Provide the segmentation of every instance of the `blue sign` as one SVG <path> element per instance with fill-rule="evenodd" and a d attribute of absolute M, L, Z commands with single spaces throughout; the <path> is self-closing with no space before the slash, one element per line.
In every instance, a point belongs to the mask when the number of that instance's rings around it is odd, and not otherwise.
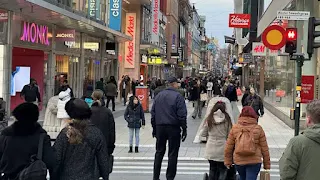
<path fill-rule="evenodd" d="M 110 19 L 109 20 L 109 27 L 114 30 L 119 31 L 121 30 L 121 18 L 122 12 L 121 14 L 122 8 L 122 0 L 110 0 L 110 4 L 109 15 Z"/>
<path fill-rule="evenodd" d="M 100 0 L 88 0 L 88 14 L 89 16 L 94 18 L 100 20 Z"/>

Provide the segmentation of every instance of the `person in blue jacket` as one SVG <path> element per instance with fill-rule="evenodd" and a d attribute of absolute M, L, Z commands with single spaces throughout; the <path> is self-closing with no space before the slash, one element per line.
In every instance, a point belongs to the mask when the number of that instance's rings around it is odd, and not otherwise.
<path fill-rule="evenodd" d="M 145 119 L 144 112 L 143 108 L 138 99 L 136 96 L 131 96 L 129 100 L 129 103 L 125 111 L 124 117 L 127 122 L 128 122 L 129 134 L 129 142 L 130 146 L 129 149 L 129 153 L 132 153 L 133 151 L 133 137 L 135 134 L 135 141 L 136 145 L 135 148 L 135 152 L 138 153 L 139 151 L 140 131 L 141 126 L 143 129 L 145 126 Z"/>

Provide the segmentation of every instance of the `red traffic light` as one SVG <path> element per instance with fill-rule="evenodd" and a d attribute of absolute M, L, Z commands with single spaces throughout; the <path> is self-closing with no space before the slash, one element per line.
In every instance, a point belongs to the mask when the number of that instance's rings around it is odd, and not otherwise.
<path fill-rule="evenodd" d="M 288 41 L 297 40 L 298 33 L 297 32 L 297 28 L 287 28 L 286 31 L 286 37 Z"/>

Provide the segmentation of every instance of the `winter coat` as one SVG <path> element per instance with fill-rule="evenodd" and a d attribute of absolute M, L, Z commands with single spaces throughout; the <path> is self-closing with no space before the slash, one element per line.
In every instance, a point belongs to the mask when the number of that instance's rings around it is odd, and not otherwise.
<path fill-rule="evenodd" d="M 18 174 L 22 170 L 30 163 L 30 157 L 37 154 L 40 134 L 44 133 L 47 134 L 46 132 L 38 123 L 34 123 L 26 125 L 20 123 L 22 122 L 17 121 L 2 131 L 0 137 L 0 158 L 1 156 L 0 165 L 0 172 L 5 174 L 10 179 L 14 179 Z M 51 146 L 50 138 L 48 135 L 44 137 L 43 148 L 43 155 L 42 159 L 45 164 L 49 170 L 51 176 L 56 162 L 55 159 L 54 149 Z"/>
<path fill-rule="evenodd" d="M 65 119 L 69 118 L 69 116 L 66 111 L 65 108 L 66 103 L 71 99 L 70 92 L 72 90 L 68 89 L 65 91 L 61 91 L 59 94 L 59 99 L 57 107 L 58 107 L 57 118 L 61 119 Z"/>
<path fill-rule="evenodd" d="M 226 97 L 231 101 L 238 101 L 238 98 L 236 90 L 236 86 L 232 84 L 229 84 L 226 89 L 225 92 L 225 97 Z"/>
<path fill-rule="evenodd" d="M 253 95 L 248 95 L 245 100 L 243 105 L 246 106 L 250 106 L 254 109 L 258 116 L 263 116 L 264 114 L 264 109 L 263 102 L 260 96 L 259 96 L 255 94 Z"/>
<path fill-rule="evenodd" d="M 104 179 L 107 179 L 109 172 L 109 164 L 107 159 L 108 155 L 107 148 L 104 135 L 102 133 L 95 125 L 89 125 L 86 130 L 86 134 L 82 143 L 73 145 L 69 143 L 67 135 L 67 128 L 65 128 L 61 131 L 56 140 L 54 146 L 53 146 L 56 152 L 57 164 L 55 173 L 56 179 L 63 180 L 98 180 L 100 176 Z"/>
<path fill-rule="evenodd" d="M 58 105 L 59 98 L 58 96 L 54 96 L 50 98 L 48 102 L 45 114 L 45 116 L 43 124 L 43 128 L 48 132 L 60 132 L 61 120 L 59 120 L 57 119 Z"/>
<path fill-rule="evenodd" d="M 111 111 L 107 108 L 103 106 L 99 106 L 98 103 L 93 103 L 93 104 L 91 108 L 92 113 L 91 118 L 91 122 L 98 127 L 101 131 L 105 138 L 108 150 L 108 153 L 111 154 L 113 153 L 115 146 L 115 124 L 114 117 Z"/>
<path fill-rule="evenodd" d="M 188 128 L 187 127 L 187 110 L 185 102 L 185 98 L 175 89 L 171 87 L 168 88 L 162 91 L 156 96 L 152 107 L 151 114 L 151 123 L 153 128 L 154 128 L 158 125 L 170 125 L 174 126 L 181 127 L 184 129 Z"/>
<path fill-rule="evenodd" d="M 106 96 L 110 96 L 113 97 L 117 96 L 117 88 L 115 84 L 111 82 L 110 82 L 106 85 L 105 89 L 106 88 L 105 92 L 106 90 Z"/>
<path fill-rule="evenodd" d="M 219 110 L 214 113 L 213 117 L 214 119 L 217 124 L 214 124 L 211 130 L 206 122 L 203 128 L 201 137 L 207 137 L 206 149 L 205 154 L 205 158 L 209 160 L 212 160 L 220 162 L 224 162 L 224 153 L 225 145 L 227 140 L 228 134 L 229 133 L 232 126 L 233 125 L 228 123 L 226 119 L 225 114 L 220 110 Z"/>
<path fill-rule="evenodd" d="M 217 83 L 215 83 L 213 88 L 214 94 L 215 95 L 221 95 L 222 94 L 221 91 L 221 85 Z"/>
<path fill-rule="evenodd" d="M 145 126 L 145 118 L 143 108 L 141 104 L 140 103 L 135 107 L 130 107 L 132 106 L 128 105 L 125 111 L 124 117 L 125 119 L 128 123 L 128 127 L 131 128 L 141 128 L 141 126 Z"/>
<path fill-rule="evenodd" d="M 319 180 L 320 174 L 319 168 L 320 164 L 320 123 L 308 128 L 304 132 L 297 136 L 291 139 L 279 162 L 280 176 L 282 180 Z"/>
<path fill-rule="evenodd" d="M 129 79 L 128 81 L 122 80 L 120 84 L 120 87 L 119 88 L 121 97 L 126 98 L 127 98 L 128 95 L 131 91 L 131 84 Z M 123 90 L 123 86 L 125 82 L 126 83 L 125 90 Z"/>
<path fill-rule="evenodd" d="M 196 101 L 200 99 L 200 94 L 203 93 L 207 93 L 207 90 L 205 86 L 201 85 L 199 86 L 201 87 L 195 86 L 193 86 L 190 90 L 190 96 L 189 100 L 192 101 Z"/>
<path fill-rule="evenodd" d="M 230 132 L 227 140 L 227 144 L 225 148 L 225 165 L 232 165 L 232 159 L 236 165 L 244 165 L 262 163 L 262 159 L 263 157 L 263 161 L 264 169 L 270 169 L 270 157 L 269 150 L 264 131 L 261 126 L 257 124 L 257 120 L 253 118 L 247 117 L 240 117 L 237 124 L 233 126 Z M 254 155 L 248 156 L 242 156 L 233 152 L 236 145 L 237 145 L 237 141 L 236 140 L 240 133 L 241 133 L 242 129 L 247 129 L 254 133 L 253 134 L 256 145 L 256 152 Z"/>

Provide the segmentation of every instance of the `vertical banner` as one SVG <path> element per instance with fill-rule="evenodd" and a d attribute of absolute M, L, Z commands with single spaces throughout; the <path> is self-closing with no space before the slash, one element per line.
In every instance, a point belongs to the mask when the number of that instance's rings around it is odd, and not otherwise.
<path fill-rule="evenodd" d="M 89 16 L 94 18 L 100 20 L 100 0 L 88 0 L 88 14 Z"/>
<path fill-rule="evenodd" d="M 122 6 L 122 0 L 110 0 L 109 18 L 109 27 L 114 30 L 119 31 L 121 30 L 121 26 Z"/>
<path fill-rule="evenodd" d="M 308 103 L 314 100 L 314 91 L 315 85 L 314 87 L 315 77 L 313 76 L 307 76 L 303 75 L 301 81 L 301 103 Z"/>
<path fill-rule="evenodd" d="M 151 40 L 153 44 L 159 45 L 159 21 L 160 5 L 160 0 L 152 0 L 152 25 Z"/>
<path fill-rule="evenodd" d="M 136 37 L 135 38 L 136 32 L 136 13 L 126 13 L 126 21 L 125 34 L 132 37 L 132 40 L 130 41 L 125 42 L 125 57 L 124 68 L 134 69 L 135 67 L 135 45 L 136 45 L 135 41 Z"/>

